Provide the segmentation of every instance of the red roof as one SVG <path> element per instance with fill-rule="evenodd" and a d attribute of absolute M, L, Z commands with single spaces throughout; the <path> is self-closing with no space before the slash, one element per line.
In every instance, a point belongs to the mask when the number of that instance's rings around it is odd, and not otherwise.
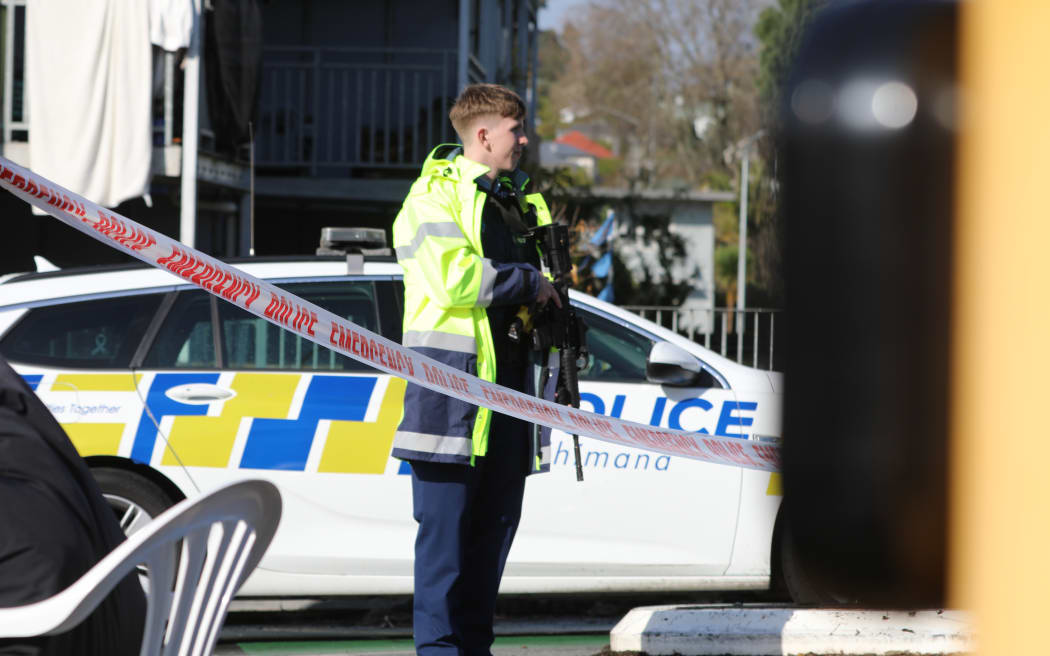
<path fill-rule="evenodd" d="M 588 138 L 579 131 L 574 130 L 563 134 L 555 139 L 555 142 L 571 146 L 587 153 L 597 158 L 602 159 L 614 157 L 614 154 L 610 150 Z"/>

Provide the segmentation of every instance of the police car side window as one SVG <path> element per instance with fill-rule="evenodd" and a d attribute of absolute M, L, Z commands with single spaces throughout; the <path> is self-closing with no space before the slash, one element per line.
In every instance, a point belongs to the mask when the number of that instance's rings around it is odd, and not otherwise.
<path fill-rule="evenodd" d="M 281 328 L 229 303 L 221 303 L 219 310 L 222 332 L 224 363 L 227 368 L 339 371 L 372 371 L 370 367 Z M 371 331 L 377 331 L 378 322 L 376 289 L 372 281 L 338 281 L 282 284 L 278 286 L 293 294 L 313 303 Z"/>
<path fill-rule="evenodd" d="M 167 315 L 144 360 L 142 366 L 146 368 L 217 368 L 211 308 L 211 295 L 201 290 L 181 291 Z"/>
<path fill-rule="evenodd" d="M 127 367 L 160 303 L 161 294 L 146 294 L 57 304 L 31 309 L 8 333 L 0 344 L 0 352 L 9 360 L 22 363 L 71 368 L 118 369 Z"/>
<path fill-rule="evenodd" d="M 587 341 L 589 356 L 587 364 L 579 373 L 580 380 L 607 382 L 627 382 L 642 383 L 646 382 L 646 361 L 653 344 L 652 340 L 647 337 L 605 318 L 578 308 L 578 313 L 588 326 Z"/>

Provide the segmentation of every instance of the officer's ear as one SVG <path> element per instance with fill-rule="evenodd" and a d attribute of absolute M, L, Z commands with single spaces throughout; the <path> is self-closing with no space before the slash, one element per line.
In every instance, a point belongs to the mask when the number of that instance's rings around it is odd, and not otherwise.
<path fill-rule="evenodd" d="M 491 144 L 490 135 L 493 128 L 498 122 L 499 118 L 492 115 L 486 115 L 478 118 L 471 127 L 471 133 L 478 145 L 488 149 Z"/>

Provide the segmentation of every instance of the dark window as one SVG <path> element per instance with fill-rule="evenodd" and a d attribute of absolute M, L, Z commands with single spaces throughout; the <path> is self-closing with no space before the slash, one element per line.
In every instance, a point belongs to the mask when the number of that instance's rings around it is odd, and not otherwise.
<path fill-rule="evenodd" d="M 160 303 L 161 294 L 147 294 L 58 304 L 30 309 L 27 313 L 0 343 L 0 350 L 7 359 L 18 362 L 60 367 L 103 369 L 118 369 L 128 367 L 132 357 Z"/>
<path fill-rule="evenodd" d="M 376 281 L 377 297 L 381 323 L 379 332 L 385 337 L 399 344 L 402 342 L 404 291 L 403 281 L 399 279 L 394 281 Z"/>
<path fill-rule="evenodd" d="M 239 307 L 224 302 L 218 307 L 222 330 L 225 367 L 236 369 L 279 369 L 341 371 L 371 371 L 371 367 L 281 328 Z M 332 281 L 334 282 L 294 283 L 278 285 L 283 289 L 370 331 L 377 332 L 379 326 L 377 287 L 384 290 L 385 296 L 391 296 L 392 291 L 390 283 L 374 283 L 370 281 Z M 382 304 L 389 304 L 393 299 L 383 298 Z"/>
<path fill-rule="evenodd" d="M 646 361 L 653 344 L 651 339 L 601 316 L 577 309 L 578 314 L 588 326 L 587 341 L 589 356 L 587 364 L 579 373 L 579 380 L 610 382 L 631 382 L 642 383 L 646 382 Z"/>
<path fill-rule="evenodd" d="M 158 369 L 179 368 L 217 368 L 211 313 L 211 295 L 203 291 L 182 291 L 178 296 L 153 342 L 143 363 L 144 368 Z"/>
<path fill-rule="evenodd" d="M 589 356 L 587 364 L 579 373 L 579 380 L 607 382 L 647 383 L 646 368 L 649 354 L 655 342 L 647 336 L 606 318 L 577 308 L 578 313 L 588 325 L 587 338 Z M 689 386 L 695 388 L 722 388 L 723 384 L 705 367 Z"/>

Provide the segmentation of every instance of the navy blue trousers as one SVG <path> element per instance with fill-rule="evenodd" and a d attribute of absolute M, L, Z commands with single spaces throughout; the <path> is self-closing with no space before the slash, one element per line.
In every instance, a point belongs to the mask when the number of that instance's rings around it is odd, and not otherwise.
<path fill-rule="evenodd" d="M 423 656 L 450 655 L 488 655 L 493 641 L 493 617 L 500 579 L 520 519 L 528 456 L 528 423 L 493 412 L 487 455 L 475 459 L 475 466 L 412 461 L 413 514 L 419 525 L 415 545 L 414 639 L 417 653 Z"/>

